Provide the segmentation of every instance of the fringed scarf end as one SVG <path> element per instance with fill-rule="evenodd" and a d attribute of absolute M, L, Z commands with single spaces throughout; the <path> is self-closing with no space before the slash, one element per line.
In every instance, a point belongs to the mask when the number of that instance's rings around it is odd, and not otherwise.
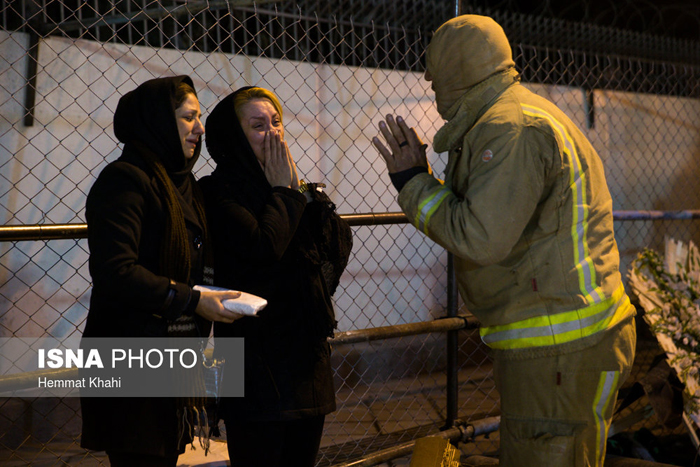
<path fill-rule="evenodd" d="M 179 433 L 178 445 L 181 445 L 186 433 L 190 440 L 190 450 L 196 450 L 195 441 L 195 437 L 199 438 L 199 446 L 203 449 L 206 457 L 211 447 L 211 437 L 214 430 L 210 429 L 209 424 L 209 418 L 206 409 L 202 407 L 184 407 L 180 410 L 182 414 L 178 414 L 179 426 L 178 425 Z"/>

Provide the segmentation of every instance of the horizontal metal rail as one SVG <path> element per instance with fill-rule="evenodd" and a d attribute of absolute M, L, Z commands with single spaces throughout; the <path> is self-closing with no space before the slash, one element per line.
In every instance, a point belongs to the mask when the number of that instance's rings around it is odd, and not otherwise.
<path fill-rule="evenodd" d="M 35 225 L 16 225 L 0 226 L 0 242 L 39 240 L 74 239 L 87 238 L 87 224 L 81 223 L 73 224 Z M 613 219 L 617 221 L 664 220 L 681 220 L 700 219 L 700 210 L 663 211 L 645 210 L 637 211 L 613 211 Z M 392 212 L 388 213 L 375 213 L 343 214 L 339 215 L 352 226 L 364 226 L 398 224 L 408 223 L 408 218 L 401 212 Z"/>
<path fill-rule="evenodd" d="M 696 219 L 700 218 L 700 210 L 661 211 L 659 210 L 640 210 L 636 211 L 614 211 L 613 216 L 614 220 L 683 220 Z"/>
<path fill-rule="evenodd" d="M 336 337 L 328 341 L 333 345 L 347 344 L 372 341 L 391 338 L 465 329 L 476 329 L 480 323 L 471 315 L 463 315 L 458 317 L 448 318 L 441 318 L 431 321 L 390 326 L 343 332 L 336 333 Z M 0 396 L 2 393 L 37 388 L 37 378 L 44 377 L 51 379 L 68 379 L 76 376 L 77 368 L 65 368 L 63 369 L 46 369 L 8 375 L 0 376 Z"/>
<path fill-rule="evenodd" d="M 66 239 L 76 239 L 87 238 L 88 225 L 84 223 L 76 223 L 74 224 L 34 225 L 16 225 L 0 226 L 0 242 L 5 241 L 11 242 L 16 241 L 47 240 Z M 349 225 L 354 226 L 369 225 L 402 224 L 408 222 L 407 217 L 402 213 L 369 213 L 367 214 L 344 214 L 339 216 L 347 221 Z"/>
<path fill-rule="evenodd" d="M 73 239 L 87 238 L 87 224 L 55 224 L 53 225 L 32 225 L 0 226 L 0 241 L 23 241 L 46 240 Z"/>
<path fill-rule="evenodd" d="M 468 424 L 460 424 L 446 430 L 438 432 L 431 436 L 450 440 L 453 443 L 460 442 L 464 443 L 477 436 L 491 433 L 497 431 L 500 426 L 500 417 L 492 417 L 481 420 L 473 421 Z M 360 459 L 345 463 L 337 464 L 331 467 L 364 467 L 375 466 L 386 462 L 395 459 L 409 456 L 413 451 L 416 441 L 414 440 L 370 454 Z"/>
<path fill-rule="evenodd" d="M 354 214 L 344 214 L 339 216 L 347 221 L 349 225 L 354 226 L 387 225 L 388 224 L 403 224 L 408 223 L 408 218 L 404 213 L 400 212 L 390 213 L 376 213 Z"/>
<path fill-rule="evenodd" d="M 379 340 L 437 332 L 442 332 L 466 329 L 477 329 L 479 325 L 478 319 L 471 315 L 460 315 L 460 316 L 449 318 L 439 318 L 433 321 L 422 322 L 372 328 L 360 330 L 341 332 L 336 334 L 334 338 L 328 340 L 332 345 L 349 344 Z"/>

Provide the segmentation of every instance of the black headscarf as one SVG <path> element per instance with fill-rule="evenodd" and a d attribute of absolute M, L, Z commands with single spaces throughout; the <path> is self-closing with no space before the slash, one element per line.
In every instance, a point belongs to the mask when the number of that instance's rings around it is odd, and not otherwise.
<path fill-rule="evenodd" d="M 185 219 L 198 223 L 202 230 L 205 246 L 205 271 L 212 261 L 211 249 L 208 244 L 203 198 L 192 172 L 201 150 L 201 138 L 196 146 L 193 157 L 187 159 L 184 154 L 176 120 L 176 90 L 183 81 L 194 90 L 193 81 L 187 76 L 176 76 L 149 80 L 123 96 L 119 101 L 114 117 L 114 131 L 116 136 L 125 146 L 123 156 L 143 160 L 155 175 L 166 214 L 166 222 L 164 238 L 160 245 L 159 260 L 159 273 L 188 285 L 190 279 L 191 263 L 189 240 Z M 205 398 L 200 397 L 178 397 L 176 401 L 178 426 L 178 445 L 190 435 L 198 423 L 201 429 L 209 423 L 200 421 L 200 415 L 206 420 Z M 189 335 L 196 325 L 193 316 L 183 315 L 167 327 L 170 336 Z M 186 388 L 196 388 L 203 392 L 204 376 L 196 377 L 174 373 L 173 383 Z M 208 450 L 210 436 L 206 433 L 200 433 L 203 445 Z M 194 369 L 203 371 L 201 365 Z"/>
<path fill-rule="evenodd" d="M 257 213 L 263 206 L 272 189 L 242 128 L 234 107 L 235 98 L 239 93 L 253 87 L 247 86 L 237 90 L 219 102 L 209 115 L 206 121 L 206 145 L 210 155 L 217 164 L 214 175 L 222 172 L 226 174 L 226 178 L 238 188 L 232 195 L 236 197 L 236 201 Z"/>
<path fill-rule="evenodd" d="M 201 148 L 201 138 L 195 149 L 193 157 L 187 159 L 183 151 L 176 120 L 176 88 L 184 82 L 194 89 L 193 81 L 186 75 L 148 80 L 123 96 L 119 101 L 114 117 L 114 132 L 119 141 L 125 144 L 124 153 L 133 155 L 145 161 L 154 173 L 161 189 L 163 203 L 167 210 L 165 239 L 161 245 L 160 263 L 161 273 L 181 282 L 188 283 L 191 265 L 187 233 L 185 225 L 185 214 L 198 220 L 206 241 L 206 221 L 201 195 L 192 174 L 192 170 L 199 156 Z"/>
<path fill-rule="evenodd" d="M 147 81 L 123 96 L 119 101 L 114 117 L 114 134 L 127 148 L 131 146 L 140 152 L 147 151 L 154 155 L 164 167 L 177 187 L 186 182 L 199 156 L 201 148 L 201 138 L 196 147 L 194 156 L 187 161 L 184 155 L 179 137 L 175 113 L 177 104 L 175 95 L 178 85 L 184 82 L 194 89 L 193 81 L 186 75 L 158 78 Z"/>

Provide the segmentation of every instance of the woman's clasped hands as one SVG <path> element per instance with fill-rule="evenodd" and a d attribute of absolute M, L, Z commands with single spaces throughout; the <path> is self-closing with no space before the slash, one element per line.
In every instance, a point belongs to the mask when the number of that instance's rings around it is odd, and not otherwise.
<path fill-rule="evenodd" d="M 273 186 L 283 186 L 297 190 L 299 187 L 299 181 L 297 173 L 296 165 L 292 157 L 287 144 L 284 140 L 281 132 L 277 130 L 271 130 L 266 132 L 263 143 L 264 159 L 263 169 L 268 182 Z"/>

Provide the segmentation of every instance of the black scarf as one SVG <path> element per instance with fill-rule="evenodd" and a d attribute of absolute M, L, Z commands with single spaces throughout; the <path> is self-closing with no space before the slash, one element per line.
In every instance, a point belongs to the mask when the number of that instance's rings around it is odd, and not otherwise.
<path fill-rule="evenodd" d="M 212 255 L 208 240 L 206 219 L 203 198 L 192 172 L 201 150 L 201 138 L 196 147 L 192 158 L 187 159 L 183 151 L 176 120 L 176 88 L 184 81 L 194 89 L 192 80 L 186 76 L 177 76 L 149 80 L 123 96 L 119 101 L 114 117 L 114 133 L 125 146 L 123 154 L 143 160 L 155 176 L 166 215 L 166 223 L 160 249 L 158 274 L 186 284 L 190 284 L 191 262 L 189 240 L 185 219 L 197 224 L 202 229 L 205 251 L 205 270 L 212 265 Z M 187 431 L 192 437 L 195 424 L 203 428 L 208 424 L 200 422 L 200 416 L 206 419 L 205 398 L 185 397 L 176 400 L 181 440 Z M 193 317 L 184 315 L 168 325 L 169 336 L 197 336 L 196 323 Z M 175 374 L 173 383 L 203 391 L 203 378 L 190 378 Z M 208 447 L 208 437 L 205 432 L 203 443 Z"/>
<path fill-rule="evenodd" d="M 183 283 L 189 283 L 191 266 L 189 245 L 185 221 L 186 216 L 200 226 L 206 239 L 206 219 L 201 195 L 192 172 L 201 150 L 201 139 L 192 158 L 186 159 L 181 146 L 175 115 L 176 106 L 175 90 L 182 81 L 193 87 L 191 79 L 187 75 L 149 80 L 121 98 L 114 116 L 114 132 L 119 141 L 125 144 L 125 151 L 136 155 L 145 161 L 156 177 L 167 214 L 164 239 L 160 247 L 160 269 L 158 273 Z"/>

